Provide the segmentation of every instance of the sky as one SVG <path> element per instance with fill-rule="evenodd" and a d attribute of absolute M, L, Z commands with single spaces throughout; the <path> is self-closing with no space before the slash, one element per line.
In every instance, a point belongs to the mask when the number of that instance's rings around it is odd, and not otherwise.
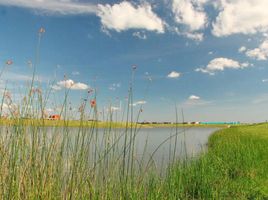
<path fill-rule="evenodd" d="M 135 0 L 131 1 L 107 0 L 0 0 L 0 66 L 3 72 L 0 78 L 0 88 L 2 92 L 6 88 L 11 94 L 14 102 L 18 103 L 22 100 L 25 89 L 29 86 L 33 71 L 32 65 L 36 65 L 37 80 L 34 84 L 44 90 L 53 90 L 46 108 L 50 114 L 57 114 L 57 108 L 63 101 L 66 88 L 70 89 L 68 102 L 77 110 L 82 100 L 92 88 L 97 91 L 97 104 L 100 110 L 104 111 L 111 106 L 115 112 L 123 112 L 123 106 L 126 102 L 130 83 L 133 79 L 133 107 L 136 112 L 143 106 L 140 121 L 176 121 L 176 107 L 179 114 L 179 120 L 182 120 L 181 110 L 183 110 L 185 121 L 226 121 L 259 122 L 268 120 L 268 70 L 267 66 L 268 52 L 268 0 Z"/>

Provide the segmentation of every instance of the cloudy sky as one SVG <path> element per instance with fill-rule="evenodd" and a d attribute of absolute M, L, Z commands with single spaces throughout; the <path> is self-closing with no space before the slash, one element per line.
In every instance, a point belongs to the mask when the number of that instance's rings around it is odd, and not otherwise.
<path fill-rule="evenodd" d="M 43 89 L 53 88 L 53 99 L 48 106 L 51 111 L 61 102 L 64 92 L 64 87 L 71 87 L 70 100 L 76 108 L 90 88 L 96 88 L 98 92 L 98 105 L 103 108 L 110 104 L 114 110 L 120 111 L 127 95 L 133 65 L 136 66 L 134 81 L 134 107 L 143 106 L 142 120 L 154 121 L 175 120 L 175 106 L 184 111 L 186 121 L 262 121 L 268 119 L 268 21 L 268 0 L 135 0 L 131 1 L 111 0 L 0 0 L 0 62 L 4 68 L 8 60 L 12 60 L 14 64 L 8 66 L 2 75 L 0 84 L 1 88 L 7 87 L 16 101 L 20 101 L 22 91 L 29 83 L 32 71 L 31 65 L 35 62 L 38 42 L 38 31 L 42 26 L 45 31 L 41 36 L 40 51 L 38 58 L 37 72 L 39 83 Z"/>

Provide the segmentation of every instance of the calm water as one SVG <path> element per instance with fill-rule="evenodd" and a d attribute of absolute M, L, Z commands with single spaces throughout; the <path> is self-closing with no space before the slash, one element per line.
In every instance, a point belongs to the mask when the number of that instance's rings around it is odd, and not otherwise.
<path fill-rule="evenodd" d="M 201 151 L 205 151 L 207 144 L 209 136 L 219 128 L 178 128 L 177 130 L 174 128 L 145 128 L 139 130 L 135 138 L 135 157 L 140 160 L 145 158 L 145 162 L 151 158 L 159 165 L 163 165 L 169 162 L 173 158 L 175 146 L 176 139 L 177 137 L 177 141 L 175 153 L 176 158 L 181 158 L 186 156 L 191 157 L 198 155 Z M 118 152 L 122 152 L 124 141 L 125 129 L 114 129 L 110 132 L 106 132 L 108 131 L 103 129 L 98 129 L 97 133 L 94 133 L 93 138 L 96 138 L 99 148 L 103 148 L 104 141 L 106 136 L 107 141 L 109 140 L 111 144 L 115 141 L 119 141 L 117 146 Z M 78 128 L 69 128 L 69 136 L 74 139 L 78 133 Z M 84 129 L 82 132 L 86 135 L 90 134 L 91 130 Z M 48 132 L 52 133 L 55 132 L 55 128 L 49 128 Z M 129 132 L 126 134 L 130 134 Z"/>
<path fill-rule="evenodd" d="M 152 160 L 159 166 L 163 166 L 169 163 L 169 162 L 175 155 L 176 159 L 182 158 L 186 156 L 190 157 L 198 155 L 201 151 L 205 151 L 207 142 L 210 135 L 218 129 L 216 128 L 178 128 L 177 130 L 174 128 L 145 128 L 139 130 L 136 134 L 134 145 L 135 152 L 134 154 L 135 158 L 139 161 L 143 160 L 145 162 Z M 98 129 L 93 131 L 89 129 L 69 128 L 66 129 L 62 128 L 48 127 L 50 128 L 41 128 L 36 131 L 46 136 L 48 140 L 54 139 L 58 140 L 62 139 L 64 135 L 68 137 L 71 145 L 70 144 L 71 150 L 75 146 L 78 136 L 84 135 L 87 145 L 91 145 L 88 152 L 91 154 L 96 151 L 100 152 L 106 148 L 108 143 L 108 149 L 112 144 L 116 143 L 115 148 L 115 154 L 122 154 L 124 145 L 124 141 L 126 133 L 124 129 L 113 129 L 109 131 L 105 129 Z M 33 131 L 31 127 L 27 132 Z M 3 128 L 7 129 L 2 126 L 2 134 L 4 132 Z M 130 134 L 128 131 L 127 133 L 128 137 Z M 2 138 L 5 135 L 1 134 Z M 92 158 L 92 155 L 88 156 Z M 11 129 L 10 133 L 12 133 Z M 30 138 L 31 134 L 29 134 Z"/>
<path fill-rule="evenodd" d="M 175 147 L 176 135 L 176 130 L 173 128 L 155 128 L 151 129 L 143 129 L 140 133 L 137 138 L 137 148 L 138 146 L 137 153 L 142 156 L 142 151 L 141 151 L 144 147 L 146 143 L 147 138 L 147 145 L 146 154 L 150 155 L 158 148 L 154 155 L 154 159 L 156 163 L 162 165 L 168 162 L 170 158 L 170 155 L 173 156 Z M 209 136 L 217 130 L 217 128 L 179 128 L 177 131 L 177 142 L 175 154 L 177 158 L 182 158 L 186 156 L 191 157 L 198 155 L 201 151 L 205 151 L 206 149 Z"/>

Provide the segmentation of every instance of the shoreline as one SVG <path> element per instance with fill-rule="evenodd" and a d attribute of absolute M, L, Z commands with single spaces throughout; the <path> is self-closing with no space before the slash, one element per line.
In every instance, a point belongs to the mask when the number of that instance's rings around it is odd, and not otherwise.
<path fill-rule="evenodd" d="M 126 128 L 126 127 L 130 128 L 131 126 L 135 128 L 177 128 L 211 128 L 227 128 L 235 126 L 241 126 L 243 125 L 238 125 L 220 124 L 160 124 L 162 123 L 156 124 L 146 124 L 134 123 L 116 122 L 112 122 L 90 121 L 68 120 L 51 120 L 43 119 L 45 120 L 39 119 L 0 119 L 0 125 L 3 126 L 23 125 L 30 126 L 56 127 L 73 127 L 80 128 L 78 127 L 89 128 L 93 127 L 96 128 Z"/>

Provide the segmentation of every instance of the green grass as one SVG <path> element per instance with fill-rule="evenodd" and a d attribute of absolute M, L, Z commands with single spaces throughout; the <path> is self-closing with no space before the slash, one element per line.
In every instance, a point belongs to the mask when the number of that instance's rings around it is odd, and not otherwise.
<path fill-rule="evenodd" d="M 196 160 L 185 163 L 180 163 L 172 167 L 168 174 L 168 176 L 165 180 L 162 192 L 164 195 L 160 198 L 169 199 L 254 199 L 268 199 L 268 124 L 264 124 L 260 125 L 233 127 L 228 129 L 220 130 L 209 138 L 209 147 L 208 152 Z"/>

